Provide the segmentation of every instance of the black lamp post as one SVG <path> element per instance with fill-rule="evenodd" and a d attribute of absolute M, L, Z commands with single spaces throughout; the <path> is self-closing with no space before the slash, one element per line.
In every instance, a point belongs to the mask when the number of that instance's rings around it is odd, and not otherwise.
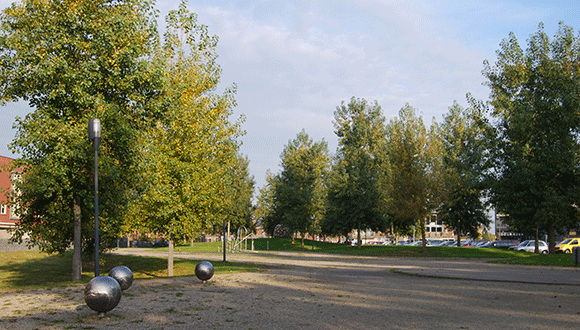
<path fill-rule="evenodd" d="M 89 140 L 93 142 L 94 152 L 94 187 L 95 191 L 94 195 L 95 205 L 94 211 L 95 215 L 95 277 L 99 275 L 99 245 L 98 202 L 98 150 L 100 142 L 101 134 L 101 130 L 100 119 L 91 118 L 89 119 L 88 128 Z"/>

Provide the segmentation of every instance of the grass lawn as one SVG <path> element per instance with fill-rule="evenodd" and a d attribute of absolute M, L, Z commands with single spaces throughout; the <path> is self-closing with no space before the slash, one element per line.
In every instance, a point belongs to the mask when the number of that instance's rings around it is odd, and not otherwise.
<path fill-rule="evenodd" d="M 64 286 L 79 283 L 71 281 L 72 271 L 72 252 L 67 252 L 61 255 L 51 255 L 38 251 L 18 251 L 14 252 L 0 252 L 0 291 L 5 291 L 35 288 L 48 288 L 56 286 Z M 133 273 L 135 279 L 161 278 L 167 276 L 167 259 L 158 257 L 125 256 L 108 254 L 101 254 L 101 260 L 100 271 L 101 275 L 107 275 L 110 269 L 116 266 L 124 265 L 130 268 Z M 231 262 L 224 263 L 211 261 L 214 266 L 215 274 L 221 274 L 235 272 L 256 271 L 260 269 L 258 266 Z M 195 267 L 199 261 L 175 258 L 174 263 L 174 276 L 195 276 Z M 87 283 L 94 275 L 94 261 L 83 262 L 82 283 Z"/>
<path fill-rule="evenodd" d="M 255 250 L 314 252 L 382 257 L 477 258 L 488 258 L 492 262 L 510 264 L 568 267 L 575 267 L 571 254 L 541 255 L 523 252 L 498 249 L 443 247 L 428 247 L 426 252 L 419 246 L 364 246 L 360 247 L 333 243 L 317 242 L 305 241 L 305 247 L 301 248 L 300 239 L 292 243 L 291 239 L 270 238 L 268 239 L 255 239 L 253 243 Z M 76 284 L 71 280 L 72 251 L 59 255 L 50 255 L 37 251 L 18 251 L 16 252 L 0 252 L 0 291 L 6 291 L 33 288 L 46 288 Z M 123 256 L 102 253 L 100 267 L 102 275 L 106 275 L 111 268 L 120 265 L 125 265 L 131 269 L 135 279 L 162 278 L 167 275 L 167 258 L 158 257 Z M 251 271 L 259 271 L 259 266 L 237 263 L 212 262 L 216 274 Z M 175 252 L 218 253 L 219 241 L 209 243 L 196 243 L 192 246 L 186 245 L 175 247 Z M 195 267 L 199 261 L 175 258 L 174 263 L 174 276 L 195 276 Z M 92 260 L 83 263 L 82 283 L 86 283 L 93 277 L 94 265 Z M 159 251 L 167 251 L 167 248 L 150 248 Z M 248 248 L 253 245 L 249 241 Z"/>
<path fill-rule="evenodd" d="M 314 248 L 311 241 L 305 241 L 305 247 L 301 248 L 300 240 L 295 240 L 293 245 L 291 239 L 271 238 L 266 239 L 254 239 L 254 248 L 258 250 L 287 251 L 311 251 L 323 253 L 330 253 L 371 256 L 384 257 L 421 257 L 444 258 L 483 258 L 496 259 L 489 262 L 498 263 L 528 265 L 570 267 L 575 267 L 571 254 L 565 254 L 543 255 L 524 252 L 500 249 L 480 248 L 436 247 L 427 247 L 426 254 L 421 246 L 396 246 L 364 245 L 360 247 L 341 244 L 320 242 L 314 241 Z"/>

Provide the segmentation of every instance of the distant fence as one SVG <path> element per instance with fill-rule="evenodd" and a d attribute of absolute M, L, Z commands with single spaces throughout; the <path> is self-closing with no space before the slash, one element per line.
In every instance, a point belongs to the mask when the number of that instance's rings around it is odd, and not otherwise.
<path fill-rule="evenodd" d="M 24 242 L 22 244 L 18 244 L 10 243 L 9 240 L 10 239 L 0 238 L 0 252 L 13 251 L 24 251 L 29 250 L 29 249 Z M 37 250 L 38 248 L 34 247 L 36 248 L 30 249 L 33 250 Z"/>

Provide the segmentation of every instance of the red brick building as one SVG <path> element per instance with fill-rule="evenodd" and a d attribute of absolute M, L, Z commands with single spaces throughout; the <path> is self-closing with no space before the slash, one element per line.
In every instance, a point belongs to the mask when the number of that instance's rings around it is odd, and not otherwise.
<path fill-rule="evenodd" d="M 8 228 L 14 227 L 16 222 L 18 221 L 18 217 L 16 217 L 12 211 L 7 198 L 6 193 L 12 191 L 12 181 L 21 175 L 21 169 L 16 169 L 13 171 L 8 171 L 6 168 L 7 165 L 11 163 L 14 159 L 2 156 L 0 156 L 0 230 L 4 230 Z"/>

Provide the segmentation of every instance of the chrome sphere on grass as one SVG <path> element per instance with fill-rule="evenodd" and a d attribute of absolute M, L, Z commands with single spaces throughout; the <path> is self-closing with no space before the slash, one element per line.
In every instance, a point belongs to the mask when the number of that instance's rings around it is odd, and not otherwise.
<path fill-rule="evenodd" d="M 198 263 L 195 269 L 195 274 L 197 278 L 203 281 L 205 281 L 210 280 L 214 273 L 214 268 L 212 264 L 208 261 L 203 261 L 199 263 Z"/>
<path fill-rule="evenodd" d="M 118 282 L 120 286 L 123 291 L 127 289 L 132 285 L 133 279 L 133 274 L 131 270 L 127 267 L 125 266 L 117 266 L 110 270 L 110 271 L 108 275 L 113 278 Z"/>
<path fill-rule="evenodd" d="M 105 313 L 115 308 L 118 304 L 121 298 L 121 294 L 122 292 L 121 287 L 115 279 L 109 276 L 99 276 L 93 278 L 87 283 L 84 294 L 87 305 L 92 309 L 100 313 Z"/>

